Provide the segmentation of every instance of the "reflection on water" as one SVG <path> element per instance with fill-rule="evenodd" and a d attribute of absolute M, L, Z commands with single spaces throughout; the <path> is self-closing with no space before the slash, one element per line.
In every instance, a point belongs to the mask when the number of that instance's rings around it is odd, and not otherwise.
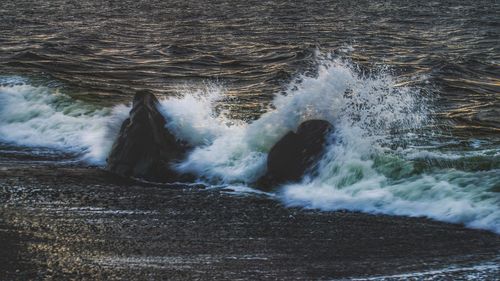
<path fill-rule="evenodd" d="M 442 117 L 456 123 L 458 131 L 464 131 L 470 125 L 481 133 L 499 135 L 499 47 L 500 5 L 494 1 L 466 1 L 415 3 L 397 0 L 368 2 L 332 1 L 214 1 L 207 3 L 196 1 L 122 1 L 118 2 L 84 1 L 3 1 L 1 7 L 0 28 L 4 31 L 0 35 L 0 72 L 7 74 L 27 73 L 37 77 L 43 76 L 79 90 L 73 96 L 95 102 L 128 101 L 131 92 L 145 87 L 168 95 L 181 85 L 191 85 L 215 79 L 227 86 L 228 94 L 233 97 L 224 104 L 238 118 L 254 118 L 263 112 L 273 93 L 278 92 L 284 83 L 296 74 L 315 67 L 313 62 L 314 49 L 333 50 L 371 69 L 380 65 L 389 65 L 397 75 L 433 90 L 439 98 L 438 102 L 443 108 Z"/>

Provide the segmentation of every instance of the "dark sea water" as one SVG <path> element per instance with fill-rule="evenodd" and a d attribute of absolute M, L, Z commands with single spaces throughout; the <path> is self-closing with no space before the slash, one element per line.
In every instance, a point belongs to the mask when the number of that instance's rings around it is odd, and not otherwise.
<path fill-rule="evenodd" d="M 127 115 L 132 96 L 138 89 L 149 89 L 162 98 L 162 110 L 169 121 L 169 127 L 176 135 L 198 147 L 176 168 L 197 174 L 202 181 L 216 185 L 227 185 L 243 190 L 264 172 L 267 151 L 280 137 L 306 119 L 317 118 L 327 119 L 335 125 L 337 143 L 331 145 L 323 158 L 317 175 L 306 178 L 302 183 L 280 187 L 276 197 L 289 205 L 328 210 L 345 209 L 376 213 L 428 217 L 500 233 L 500 1 L 270 1 L 113 1 L 4 1 L 0 2 L 0 133 L 2 161 L 15 161 L 35 156 L 44 160 L 80 161 L 87 164 L 103 165 L 117 129 Z"/>

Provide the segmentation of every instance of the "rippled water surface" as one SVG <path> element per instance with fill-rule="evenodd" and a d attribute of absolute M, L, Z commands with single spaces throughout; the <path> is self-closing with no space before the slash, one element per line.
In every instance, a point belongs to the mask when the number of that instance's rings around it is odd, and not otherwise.
<path fill-rule="evenodd" d="M 263 173 L 267 152 L 278 138 L 307 118 L 325 118 L 336 126 L 338 143 L 326 152 L 317 175 L 297 185 L 284 186 L 280 196 L 289 204 L 329 210 L 342 208 L 402 215 L 423 215 L 441 220 L 464 223 L 470 226 L 500 231 L 500 53 L 500 1 L 494 1 L 298 1 L 144 1 L 4 1 L 0 3 L 0 130 L 2 158 L 19 159 L 31 154 L 42 154 L 51 159 L 47 149 L 82 156 L 85 161 L 102 165 L 119 125 L 128 113 L 127 105 L 137 89 L 148 89 L 163 97 L 162 109 L 176 135 L 198 146 L 177 169 L 197 174 L 208 183 L 246 185 Z"/>
<path fill-rule="evenodd" d="M 6 74 L 21 73 L 45 78 L 68 87 L 78 88 L 76 95 L 85 95 L 87 99 L 126 101 L 133 90 L 144 88 L 169 94 L 180 85 L 215 79 L 225 84 L 234 100 L 231 100 L 232 109 L 242 117 L 254 116 L 286 80 L 309 67 L 314 50 L 318 47 L 326 51 L 347 52 L 346 56 L 370 68 L 382 65 L 389 65 L 397 75 L 412 83 L 424 80 L 438 89 L 436 95 L 443 99 L 444 115 L 462 126 L 472 126 L 487 133 L 499 132 L 499 91 L 500 5 L 498 1 L 433 1 L 422 3 L 407 1 L 295 1 L 211 1 L 207 3 L 196 1 L 14 1 L 5 0 L 0 6 L 0 44 L 1 72 Z"/>

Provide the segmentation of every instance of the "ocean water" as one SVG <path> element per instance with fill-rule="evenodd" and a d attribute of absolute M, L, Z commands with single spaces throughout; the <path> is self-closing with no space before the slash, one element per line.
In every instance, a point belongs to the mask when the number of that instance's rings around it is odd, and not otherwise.
<path fill-rule="evenodd" d="M 438 1 L 414 4 L 406 1 L 308 1 L 304 3 L 296 1 L 213 1 L 209 4 L 192 1 L 127 1 L 104 3 L 100 1 L 5 1 L 0 4 L 0 140 L 0 157 L 10 160 L 27 153 L 62 155 L 82 164 L 103 166 L 118 129 L 130 110 L 130 102 L 136 89 L 150 89 L 161 99 L 161 111 L 169 122 L 167 126 L 175 135 L 196 147 L 183 161 L 175 164 L 176 170 L 198 174 L 199 180 L 213 186 L 228 186 L 248 192 L 251 183 L 264 173 L 267 154 L 275 142 L 305 120 L 316 118 L 329 120 L 336 128 L 314 175 L 308 175 L 299 183 L 278 186 L 272 196 L 288 205 L 329 211 L 338 209 L 406 216 L 422 216 L 500 233 L 500 49 L 500 6 L 498 1 Z"/>

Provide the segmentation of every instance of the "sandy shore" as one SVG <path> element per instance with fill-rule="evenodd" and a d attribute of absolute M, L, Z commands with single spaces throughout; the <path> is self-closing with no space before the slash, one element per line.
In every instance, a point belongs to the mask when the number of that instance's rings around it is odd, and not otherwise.
<path fill-rule="evenodd" d="M 404 279 L 409 277 L 450 278 L 493 278 L 499 274 L 500 236 L 486 231 L 466 229 L 462 226 L 437 222 L 421 218 L 407 218 L 347 212 L 321 212 L 285 207 L 268 196 L 255 194 L 239 195 L 226 189 L 204 189 L 200 186 L 157 186 L 136 183 L 118 179 L 96 168 L 21 161 L 4 161 L 0 166 L 0 199 L 2 203 L 0 211 L 0 280 L 57 279 L 119 280 L 152 279 L 185 280 L 198 279 L 251 280 L 306 280 L 355 278 Z"/>

